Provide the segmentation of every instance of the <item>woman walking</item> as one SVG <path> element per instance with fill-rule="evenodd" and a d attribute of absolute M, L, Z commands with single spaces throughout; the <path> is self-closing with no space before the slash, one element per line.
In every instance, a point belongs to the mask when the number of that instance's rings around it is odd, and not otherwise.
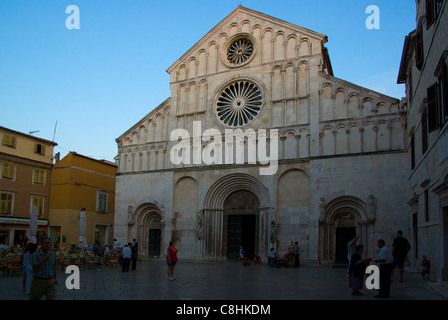
<path fill-rule="evenodd" d="M 352 290 L 352 295 L 358 296 L 363 294 L 359 290 L 363 288 L 363 281 L 367 265 L 370 263 L 370 258 L 362 259 L 362 255 L 364 250 L 364 245 L 356 245 L 355 252 L 352 256 L 350 260 L 349 271 L 349 286 Z"/>
<path fill-rule="evenodd" d="M 175 280 L 174 275 L 173 277 L 174 272 L 174 268 L 178 260 L 177 255 L 177 250 L 174 245 L 176 244 L 172 241 L 170 241 L 169 246 L 169 248 L 167 250 L 167 258 L 168 271 L 167 269 L 168 280 L 171 281 Z"/>

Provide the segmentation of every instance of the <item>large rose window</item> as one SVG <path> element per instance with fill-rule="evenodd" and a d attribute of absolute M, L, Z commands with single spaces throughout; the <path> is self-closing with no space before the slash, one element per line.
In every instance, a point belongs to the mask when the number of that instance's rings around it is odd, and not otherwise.
<path fill-rule="evenodd" d="M 258 115 L 261 110 L 262 104 L 263 103 L 262 94 L 258 86 L 250 81 L 245 80 L 231 83 L 221 90 L 216 103 L 216 113 L 220 121 L 224 124 L 231 127 L 237 127 L 245 125 L 249 123 Z"/>

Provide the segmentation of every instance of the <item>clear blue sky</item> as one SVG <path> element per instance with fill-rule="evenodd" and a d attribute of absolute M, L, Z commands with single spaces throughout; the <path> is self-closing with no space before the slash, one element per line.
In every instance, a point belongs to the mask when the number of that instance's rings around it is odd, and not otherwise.
<path fill-rule="evenodd" d="M 94 158 L 112 161 L 117 152 L 115 139 L 170 96 L 168 67 L 240 4 L 249 8 L 329 36 L 328 47 L 334 76 L 399 99 L 404 95 L 404 85 L 396 85 L 404 37 L 415 28 L 415 2 L 407 0 L 322 0 L 318 1 L 300 0 L 172 0 L 166 1 L 134 0 L 0 0 L 0 126 L 26 133 L 39 130 L 33 135 L 52 141 L 57 121 L 55 140 L 59 145 L 54 150 L 64 156 L 71 150 Z M 364 23 L 369 15 L 364 12 L 369 5 L 377 5 L 380 10 L 380 30 L 368 30 Z M 74 4 L 80 9 L 80 30 L 66 29 L 66 8 Z"/>

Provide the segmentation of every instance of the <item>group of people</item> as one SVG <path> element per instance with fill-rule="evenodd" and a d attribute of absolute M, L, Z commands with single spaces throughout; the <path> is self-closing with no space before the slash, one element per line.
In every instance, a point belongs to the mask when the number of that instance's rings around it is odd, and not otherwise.
<path fill-rule="evenodd" d="M 352 295 L 358 296 L 362 295 L 361 291 L 367 266 L 372 262 L 378 263 L 380 273 L 379 284 L 380 286 L 379 291 L 375 298 L 389 298 L 391 283 L 393 281 L 394 271 L 397 267 L 399 270 L 399 281 L 403 282 L 405 259 L 411 247 L 407 239 L 403 238 L 403 232 L 398 229 L 396 236 L 393 240 L 391 248 L 387 247 L 385 241 L 382 239 L 377 240 L 377 245 L 380 250 L 377 259 L 372 259 L 371 257 L 363 258 L 364 246 L 357 243 L 359 236 L 355 236 L 352 240 L 348 242 L 348 253 L 349 267 L 348 272 L 349 282 L 349 286 L 352 290 Z M 422 277 L 429 271 L 429 260 L 423 255 L 422 266 Z"/>
<path fill-rule="evenodd" d="M 279 268 L 280 266 L 281 261 L 283 261 L 287 265 L 288 261 L 292 262 L 293 267 L 299 267 L 300 263 L 299 247 L 298 242 L 299 241 L 290 241 L 290 244 L 288 248 L 288 253 L 286 253 L 283 257 L 281 260 L 274 247 L 270 248 L 269 263 L 270 267 L 275 267 Z"/>
<path fill-rule="evenodd" d="M 97 265 L 97 271 L 101 271 L 101 267 L 103 263 L 104 256 L 118 256 L 122 267 L 122 272 L 129 272 L 129 270 L 135 271 L 138 257 L 138 242 L 134 238 L 132 242 L 129 242 L 122 247 L 121 247 L 119 242 L 115 238 L 111 246 L 105 245 L 104 248 L 98 240 L 92 248 L 92 251 L 95 256 L 95 262 Z"/>

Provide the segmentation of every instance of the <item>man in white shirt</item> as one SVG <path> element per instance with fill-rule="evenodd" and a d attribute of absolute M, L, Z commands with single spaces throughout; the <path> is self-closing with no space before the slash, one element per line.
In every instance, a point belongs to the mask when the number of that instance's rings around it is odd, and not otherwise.
<path fill-rule="evenodd" d="M 131 257 L 131 250 L 128 245 L 125 245 L 122 251 L 122 259 L 123 257 L 122 264 L 122 272 L 128 272 L 129 270 L 130 263 Z"/>
<path fill-rule="evenodd" d="M 380 285 L 379 294 L 374 297 L 377 298 L 390 298 L 390 288 L 392 267 L 393 257 L 391 250 L 385 245 L 385 241 L 382 239 L 377 240 L 377 246 L 381 249 L 378 256 L 378 259 L 373 262 L 379 263 L 380 275 Z"/>

